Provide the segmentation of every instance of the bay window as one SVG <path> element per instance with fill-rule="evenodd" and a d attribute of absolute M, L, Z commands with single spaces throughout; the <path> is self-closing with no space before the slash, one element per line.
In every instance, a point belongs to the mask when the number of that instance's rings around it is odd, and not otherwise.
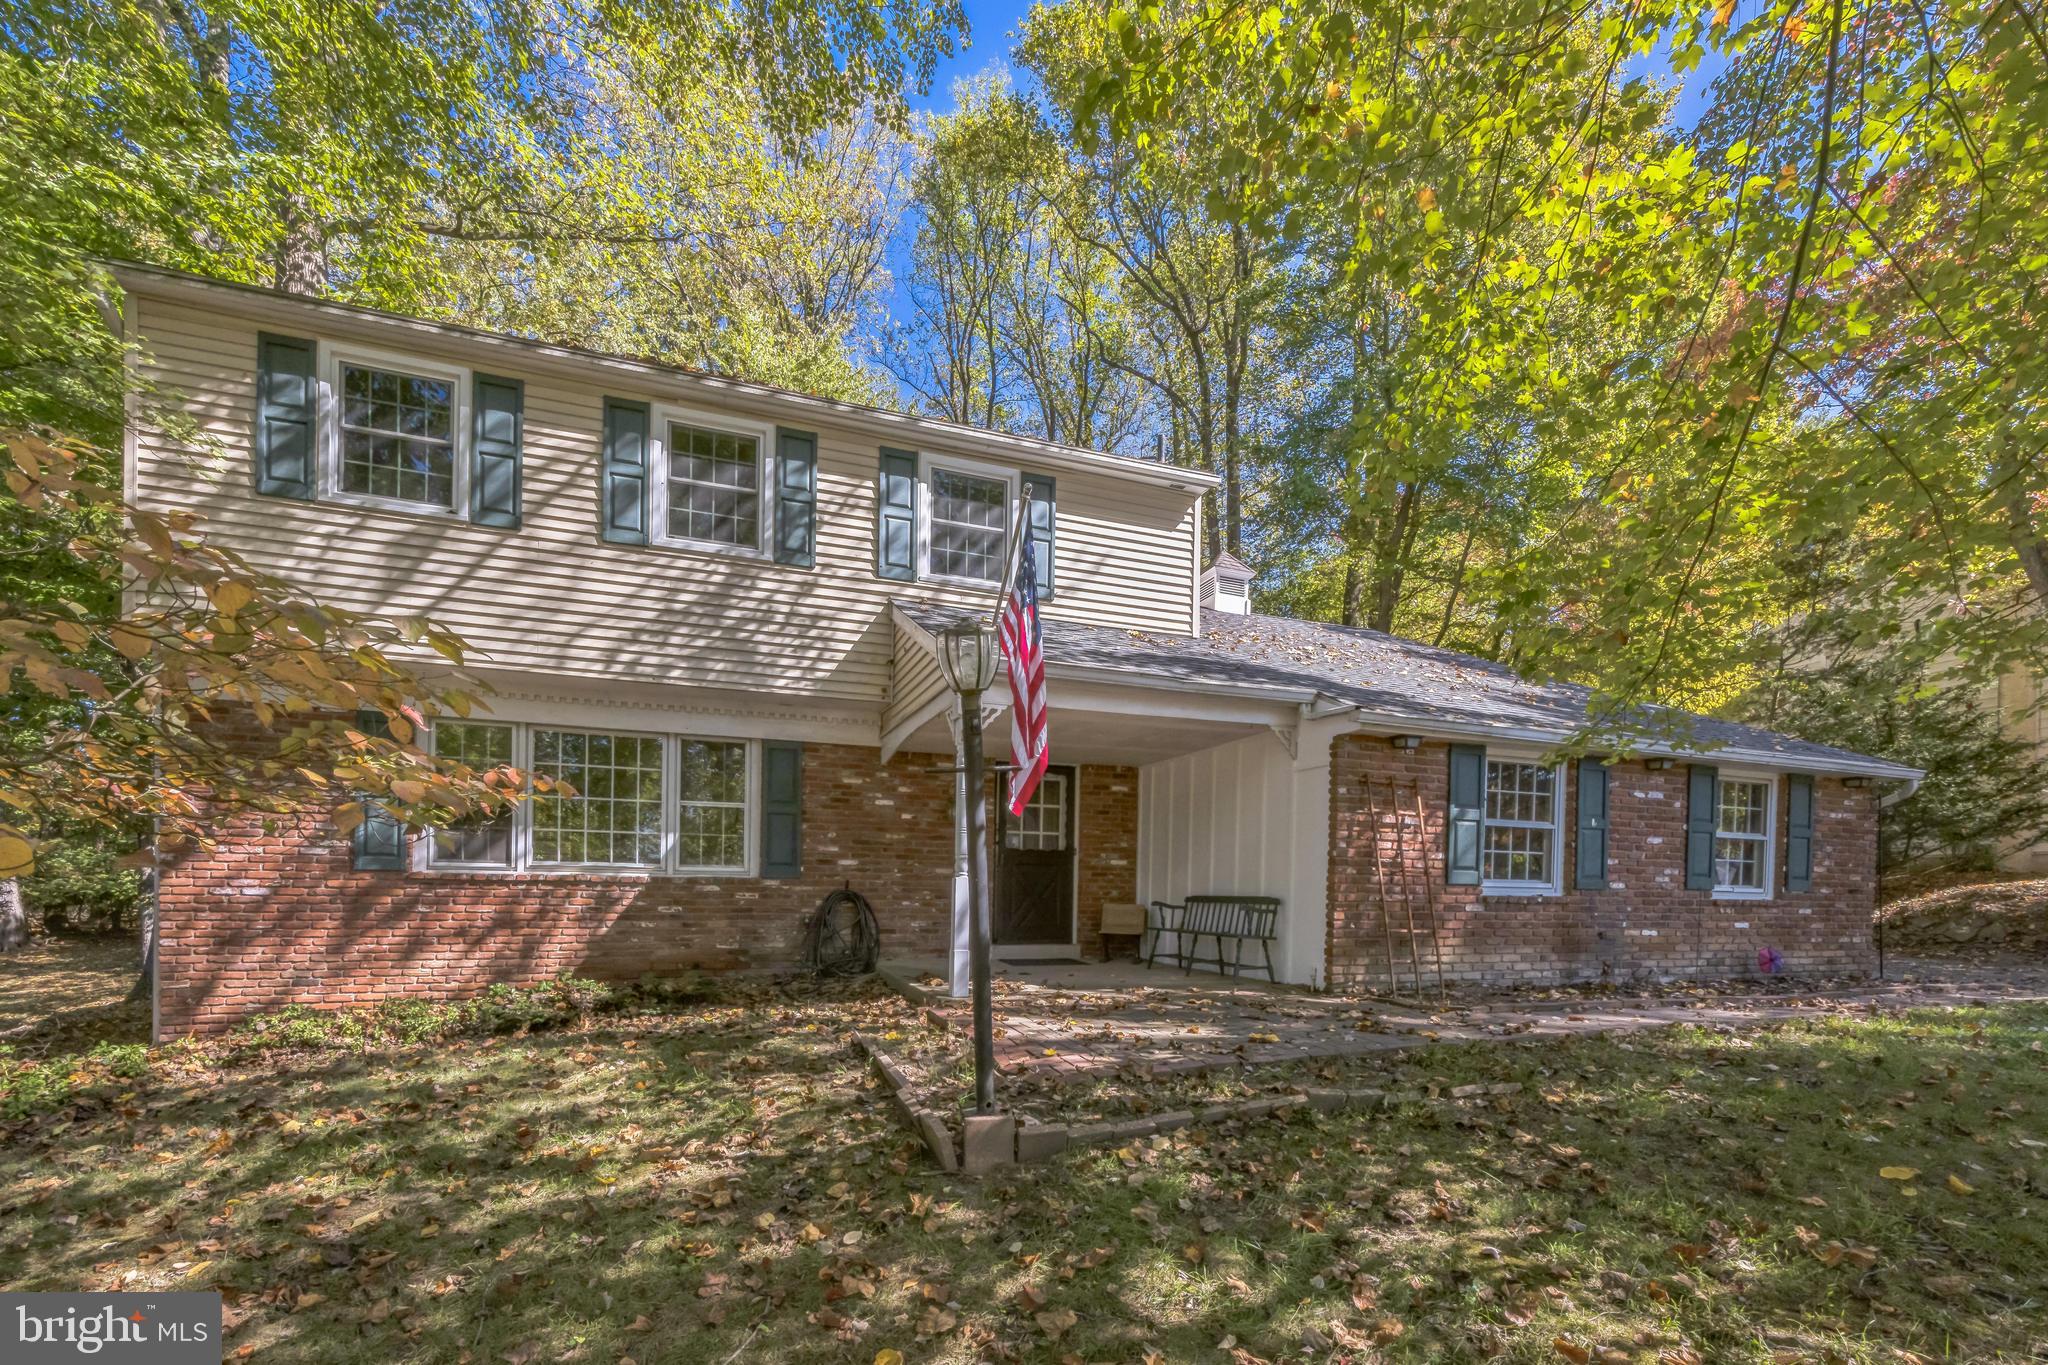
<path fill-rule="evenodd" d="M 683 740 L 678 743 L 679 866 L 694 870 L 738 870 L 746 867 L 748 842 L 748 746 L 743 742 Z"/>
<path fill-rule="evenodd" d="M 537 724 L 442 719 L 433 724 L 432 753 L 477 771 L 508 766 L 527 769 L 562 789 L 542 792 L 510 811 L 458 820 L 419 841 L 413 866 L 458 871 L 612 871 L 749 877 L 764 874 L 757 851 L 762 742 Z M 770 868 L 764 875 L 794 875 Z"/>
<path fill-rule="evenodd" d="M 504 868 L 512 866 L 515 811 L 509 808 L 492 814 L 475 814 L 434 831 L 432 857 L 436 864 Z M 433 752 L 438 759 L 455 762 L 478 773 L 515 766 L 512 725 L 488 722 L 444 720 L 435 723 L 432 734 Z"/>

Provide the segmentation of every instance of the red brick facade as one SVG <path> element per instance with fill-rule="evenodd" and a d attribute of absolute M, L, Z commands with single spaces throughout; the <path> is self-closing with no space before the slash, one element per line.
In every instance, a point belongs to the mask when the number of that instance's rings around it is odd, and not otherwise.
<path fill-rule="evenodd" d="M 874 749 L 810 744 L 804 752 L 802 875 L 792 879 L 721 879 L 640 873 L 571 874 L 356 871 L 349 843 L 320 812 L 285 821 L 266 834 L 260 817 L 237 818 L 222 829 L 215 850 L 189 852 L 163 870 L 158 895 L 158 1026 L 161 1036 L 217 1031 L 246 1016 L 292 1003 L 334 1008 L 401 996 L 460 998 L 499 982 L 526 983 L 566 973 L 619 980 L 687 971 L 780 968 L 798 963 L 806 921 L 828 891 L 849 883 L 874 904 L 887 956 L 940 956 L 948 944 L 953 857 L 952 778 L 932 754 L 904 754 L 883 765 Z M 1135 900 L 1136 774 L 1129 768 L 1084 768 L 1081 773 L 1079 925 L 1083 951 L 1099 950 L 1100 907 L 1105 900 Z"/>
<path fill-rule="evenodd" d="M 1405 845 L 1418 927 L 1433 897 L 1446 980 L 1484 984 L 1756 973 L 1759 949 L 1775 946 L 1788 973 L 1867 973 L 1875 964 L 1870 922 L 1875 904 L 1875 792 L 1816 777 L 1812 890 L 1794 894 L 1783 890 L 1785 811 L 1782 776 L 1778 780 L 1775 889 L 1771 899 L 1721 899 L 1684 888 L 1686 764 L 1655 772 L 1636 761 L 1610 769 L 1608 891 L 1572 890 L 1577 790 L 1575 773 L 1566 770 L 1563 859 L 1565 892 L 1556 896 L 1484 896 L 1479 888 L 1444 885 L 1444 852 L 1449 750 L 1440 742 L 1401 752 L 1379 737 L 1352 735 L 1333 744 L 1327 973 L 1333 986 L 1385 987 L 1387 948 L 1373 849 L 1379 848 L 1397 930 L 1406 926 L 1395 861 Z M 1395 935 L 1400 980 L 1405 986 L 1411 971 L 1406 938 Z M 1427 936 L 1419 942 L 1426 983 L 1435 980 Z M 1389 804 L 1397 791 L 1406 826 L 1397 833 Z M 1379 816 L 1377 832 L 1367 800 L 1368 784 Z"/>
<path fill-rule="evenodd" d="M 1102 956 L 1101 922 L 1103 905 L 1137 901 L 1138 771 L 1133 767 L 1103 766 L 1082 768 L 1079 781 L 1078 840 L 1077 948 L 1080 956 L 1092 960 Z"/>

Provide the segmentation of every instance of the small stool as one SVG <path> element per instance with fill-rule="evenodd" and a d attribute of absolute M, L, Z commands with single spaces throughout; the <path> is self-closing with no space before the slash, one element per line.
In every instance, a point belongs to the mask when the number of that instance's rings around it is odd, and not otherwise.
<path fill-rule="evenodd" d="M 1146 927 L 1146 914 L 1142 905 L 1135 903 L 1104 903 L 1101 913 L 1100 933 L 1104 941 L 1104 956 L 1106 961 L 1116 956 L 1109 951 L 1108 940 L 1113 937 L 1133 939 L 1132 960 L 1136 960 Z"/>

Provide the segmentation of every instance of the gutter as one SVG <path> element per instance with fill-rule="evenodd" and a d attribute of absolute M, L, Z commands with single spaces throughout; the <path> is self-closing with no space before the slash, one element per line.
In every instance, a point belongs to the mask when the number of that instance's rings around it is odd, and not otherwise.
<path fill-rule="evenodd" d="M 1202 471 L 1080 448 L 762 385 L 674 366 L 296 295 L 128 262 L 104 263 L 124 292 L 169 301 L 198 301 L 244 317 L 303 327 L 308 316 L 385 334 L 385 345 L 402 333 L 421 343 L 462 346 L 503 355 L 502 367 L 542 371 L 587 384 L 602 384 L 607 377 L 637 393 L 649 389 L 768 410 L 789 421 L 840 426 L 913 448 L 932 445 L 957 452 L 971 451 L 1006 462 L 1024 461 L 1051 469 L 1126 479 L 1195 496 L 1221 485 L 1221 477 Z"/>
<path fill-rule="evenodd" d="M 1897 799 L 1910 795 L 1926 775 L 1920 770 L 1878 759 L 1849 759 L 1815 755 L 1796 755 L 1729 746 L 1712 750 L 1685 749 L 1665 743 L 1644 743 L 1637 752 L 1658 756 L 1723 760 L 1756 765 L 1781 771 L 1905 780 L 1911 785 Z M 1413 733 L 1433 737 L 1472 738 L 1554 745 L 1571 737 L 1569 732 L 1542 729 L 1420 719 L 1411 715 L 1354 707 L 1350 714 L 1361 729 L 1390 733 Z"/>

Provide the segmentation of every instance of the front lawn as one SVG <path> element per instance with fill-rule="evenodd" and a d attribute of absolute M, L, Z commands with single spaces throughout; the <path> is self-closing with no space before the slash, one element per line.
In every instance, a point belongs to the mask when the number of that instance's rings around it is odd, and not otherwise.
<path fill-rule="evenodd" d="M 222 1288 L 231 1295 L 229 1357 L 317 1362 L 772 1361 L 1159 1360 L 1882 1361 L 2028 1359 L 2048 1338 L 2048 1009 L 2031 1006 L 1843 1018 L 1730 1034 L 1688 1029 L 1615 1040 L 1453 1046 L 1387 1059 L 1387 1089 L 1515 1081 L 1524 1089 L 1481 1105 L 1423 1105 L 1197 1129 L 975 1180 L 939 1175 L 883 1102 L 844 1030 L 908 1033 L 921 1027 L 907 1006 L 857 990 L 827 997 L 767 992 L 524 1035 L 276 1047 L 319 1031 L 303 1024 L 250 1043 L 156 1049 L 143 1067 L 88 1061 L 31 1095 L 10 1079 L 15 1118 L 0 1126 L 0 1283 L 12 1288 Z"/>

